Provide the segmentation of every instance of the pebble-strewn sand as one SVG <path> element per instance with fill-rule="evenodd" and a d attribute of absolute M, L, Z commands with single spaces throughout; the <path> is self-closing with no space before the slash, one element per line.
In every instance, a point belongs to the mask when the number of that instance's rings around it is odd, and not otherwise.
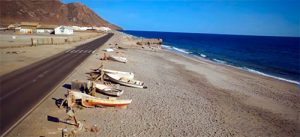
<path fill-rule="evenodd" d="M 187 57 L 162 50 L 156 50 L 131 48 L 124 50 L 118 50 L 128 58 L 129 62 L 125 64 L 111 61 L 104 61 L 104 68 L 134 72 L 136 79 L 144 81 L 149 89 L 138 89 L 126 87 L 120 87 L 126 91 L 121 99 L 132 99 L 133 101 L 127 109 L 105 108 L 92 108 L 76 109 L 76 115 L 78 120 L 83 122 L 87 129 L 96 124 L 100 131 L 96 132 L 84 131 L 77 133 L 77 136 L 152 136 L 242 136 L 255 137 L 253 136 L 288 137 L 299 136 L 300 92 L 296 85 L 281 81 L 253 74 L 229 67 L 204 61 L 192 59 Z M 61 136 L 61 129 L 66 127 L 71 128 L 73 127 L 62 123 L 48 122 L 47 116 L 57 117 L 61 119 L 67 118 L 64 109 L 58 109 L 55 105 L 54 99 L 62 97 L 66 90 L 61 84 L 48 99 L 47 99 L 36 109 L 20 124 L 7 136 Z M 66 79 L 65 83 L 69 83 L 74 79 L 87 79 L 88 75 L 86 73 L 99 66 L 101 62 L 99 59 L 104 51 L 98 50 L 76 69 L 71 76 Z M 108 47 L 117 43 L 120 46 L 129 47 L 123 44 L 133 44 L 124 40 L 122 36 L 116 35 L 104 47 Z"/>

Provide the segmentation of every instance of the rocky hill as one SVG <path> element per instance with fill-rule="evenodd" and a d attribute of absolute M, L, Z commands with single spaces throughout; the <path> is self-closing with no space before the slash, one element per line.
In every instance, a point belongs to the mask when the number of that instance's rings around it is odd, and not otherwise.
<path fill-rule="evenodd" d="M 0 0 L 0 24 L 5 25 L 22 22 L 26 21 L 29 22 L 39 22 L 42 24 L 68 25 L 87 26 L 104 26 L 119 30 L 123 28 L 121 28 L 104 20 L 89 8 L 83 4 L 78 2 L 74 3 L 65 4 L 58 0 Z"/>

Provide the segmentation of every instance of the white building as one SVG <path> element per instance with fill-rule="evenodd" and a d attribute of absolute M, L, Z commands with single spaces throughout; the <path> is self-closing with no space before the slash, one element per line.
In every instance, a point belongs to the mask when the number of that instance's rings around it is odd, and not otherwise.
<path fill-rule="evenodd" d="M 89 30 L 93 28 L 91 27 L 80 27 L 80 30 L 83 31 Z"/>
<path fill-rule="evenodd" d="M 87 27 L 80 27 L 81 32 L 82 31 L 86 31 L 87 29 Z"/>
<path fill-rule="evenodd" d="M 39 25 L 36 30 L 37 33 L 49 33 L 47 34 L 53 33 L 54 29 L 58 26 L 54 25 Z"/>
<path fill-rule="evenodd" d="M 37 27 L 39 24 L 40 23 L 32 22 L 21 22 L 20 27 L 20 31 L 19 29 L 20 33 L 28 34 L 31 34 L 35 32 Z"/>
<path fill-rule="evenodd" d="M 99 30 L 104 32 L 108 32 L 112 30 L 108 27 L 100 27 Z"/>
<path fill-rule="evenodd" d="M 81 30 L 81 27 L 77 26 L 72 26 L 72 28 L 74 31 L 78 31 Z"/>
<path fill-rule="evenodd" d="M 73 30 L 72 27 L 64 26 L 60 26 L 54 29 L 54 34 L 57 35 L 72 35 L 73 34 Z"/>

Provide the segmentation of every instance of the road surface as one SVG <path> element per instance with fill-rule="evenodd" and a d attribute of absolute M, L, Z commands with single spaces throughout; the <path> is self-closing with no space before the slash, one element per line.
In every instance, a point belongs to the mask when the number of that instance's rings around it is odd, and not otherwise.
<path fill-rule="evenodd" d="M 0 134 L 1 136 L 17 122 L 25 114 L 33 107 L 39 102 L 57 85 L 67 76 L 83 61 L 98 48 L 104 44 L 114 34 L 107 34 L 107 35 L 88 43 L 79 46 L 74 49 L 65 51 L 51 57 L 43 60 L 0 77 Z"/>

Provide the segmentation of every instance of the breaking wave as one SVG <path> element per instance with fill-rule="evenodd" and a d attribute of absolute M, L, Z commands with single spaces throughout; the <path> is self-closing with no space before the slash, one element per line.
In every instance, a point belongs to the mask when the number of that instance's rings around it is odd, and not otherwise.
<path fill-rule="evenodd" d="M 208 57 L 204 54 L 200 54 L 201 57 L 205 58 Z"/>
<path fill-rule="evenodd" d="M 227 64 L 226 61 L 224 61 L 216 59 L 211 59 L 214 61 L 221 64 Z"/>
<path fill-rule="evenodd" d="M 269 77 L 283 81 L 289 82 L 292 83 L 299 84 L 299 82 L 297 81 L 287 79 L 280 77 L 279 77 L 272 75 L 261 72 L 256 70 L 245 67 L 243 67 L 240 69 L 246 70 L 246 71 L 261 75 L 268 77 Z"/>
<path fill-rule="evenodd" d="M 193 52 L 189 52 L 188 50 L 178 48 L 171 46 L 166 45 L 162 45 L 163 48 L 176 51 L 182 53 L 189 54 Z"/>

